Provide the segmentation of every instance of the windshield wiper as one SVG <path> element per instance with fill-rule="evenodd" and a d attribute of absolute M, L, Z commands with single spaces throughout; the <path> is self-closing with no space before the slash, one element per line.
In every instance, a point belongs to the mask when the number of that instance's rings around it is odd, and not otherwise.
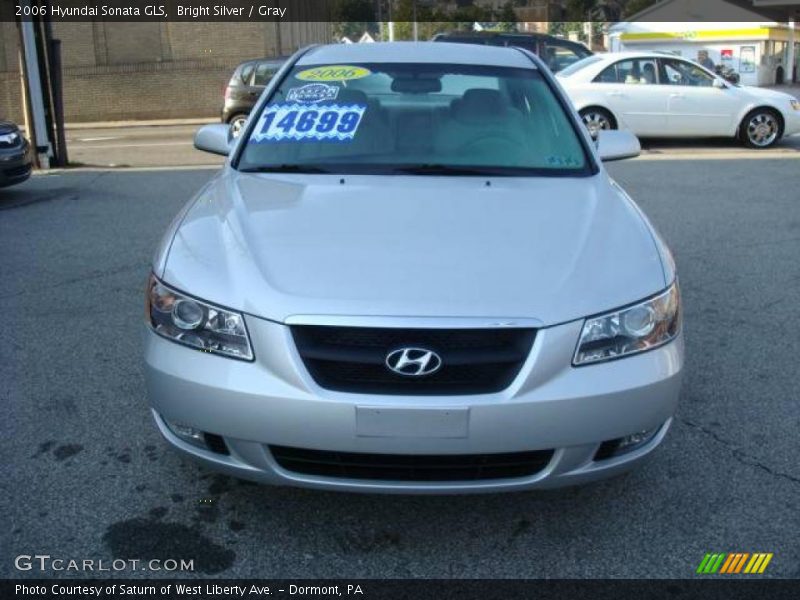
<path fill-rule="evenodd" d="M 332 171 L 316 165 L 308 164 L 283 164 L 279 165 L 265 165 L 253 167 L 242 168 L 239 172 L 250 173 L 297 173 L 318 174 L 331 173 Z"/>
<path fill-rule="evenodd" d="M 475 176 L 498 175 L 498 169 L 487 168 L 465 167 L 441 164 L 419 164 L 393 167 L 393 171 L 400 174 L 423 175 L 440 175 L 463 176 Z"/>

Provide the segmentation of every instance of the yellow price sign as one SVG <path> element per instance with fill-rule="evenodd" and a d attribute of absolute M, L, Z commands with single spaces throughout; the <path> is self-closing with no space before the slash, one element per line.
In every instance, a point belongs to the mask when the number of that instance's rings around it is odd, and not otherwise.
<path fill-rule="evenodd" d="M 297 79 L 305 81 L 323 82 L 338 81 L 345 81 L 363 78 L 372 74 L 367 68 L 348 65 L 328 65 L 330 66 L 317 67 L 310 69 L 304 70 L 296 74 Z"/>

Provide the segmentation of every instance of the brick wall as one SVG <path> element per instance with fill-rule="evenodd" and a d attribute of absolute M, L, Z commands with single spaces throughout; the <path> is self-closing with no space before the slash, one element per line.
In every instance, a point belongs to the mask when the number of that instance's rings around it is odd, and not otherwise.
<path fill-rule="evenodd" d="M 330 24 L 318 22 L 297 23 L 141 23 L 54 23 L 54 36 L 62 41 L 65 121 L 71 122 L 208 117 L 218 116 L 223 103 L 223 89 L 237 63 L 252 58 L 286 55 L 307 44 L 329 42 L 331 37 Z M 18 35 L 15 23 L 0 22 L 0 117 L 22 122 L 23 118 L 18 63 Z"/>

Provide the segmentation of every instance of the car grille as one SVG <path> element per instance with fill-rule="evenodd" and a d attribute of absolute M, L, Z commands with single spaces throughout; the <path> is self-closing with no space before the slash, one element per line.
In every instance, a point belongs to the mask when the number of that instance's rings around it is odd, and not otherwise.
<path fill-rule="evenodd" d="M 403 481 L 470 481 L 529 477 L 539 472 L 548 465 L 553 455 L 553 450 L 543 450 L 512 453 L 462 455 L 404 455 L 338 452 L 294 448 L 281 446 L 269 446 L 270 452 L 278 464 L 286 470 L 302 474 L 338 478 Z"/>
<path fill-rule="evenodd" d="M 498 329 L 425 329 L 304 326 L 291 327 L 296 345 L 307 369 L 318 385 L 329 390 L 366 394 L 411 395 L 455 395 L 493 393 L 507 388 L 516 376 L 529 353 L 535 336 L 535 329 L 510 328 Z M 442 365 L 439 370 L 428 375 L 414 377 L 395 373 L 386 366 L 387 355 L 394 350 L 405 347 L 422 348 L 434 351 L 441 357 Z"/>

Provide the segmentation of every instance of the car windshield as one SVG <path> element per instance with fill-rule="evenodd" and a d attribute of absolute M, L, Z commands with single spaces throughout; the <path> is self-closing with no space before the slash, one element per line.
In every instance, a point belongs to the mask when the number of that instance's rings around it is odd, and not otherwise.
<path fill-rule="evenodd" d="M 496 175 L 587 175 L 592 171 L 578 132 L 542 74 L 535 69 L 443 64 L 364 63 L 343 65 L 297 66 L 284 78 L 256 119 L 235 165 L 242 171 L 275 171 L 325 173 Z"/>
<path fill-rule="evenodd" d="M 575 62 L 561 70 L 558 74 L 559 77 L 568 77 L 589 66 L 603 60 L 603 57 L 596 55 L 590 55 Z"/>

